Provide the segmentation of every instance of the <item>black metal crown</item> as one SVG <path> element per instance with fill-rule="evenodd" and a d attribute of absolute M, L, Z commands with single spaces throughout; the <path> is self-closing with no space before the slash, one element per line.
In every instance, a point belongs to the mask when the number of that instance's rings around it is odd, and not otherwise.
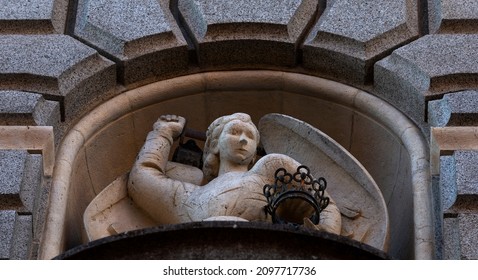
<path fill-rule="evenodd" d="M 307 166 L 301 165 L 294 174 L 290 174 L 285 168 L 279 168 L 275 173 L 275 181 L 274 185 L 264 185 L 263 192 L 267 200 L 267 204 L 265 207 L 265 212 L 271 215 L 273 223 L 286 224 L 290 223 L 297 224 L 283 219 L 276 212 L 280 205 L 287 201 L 294 199 L 301 199 L 313 207 L 314 213 L 309 218 L 313 223 L 317 225 L 320 219 L 320 213 L 328 206 L 330 198 L 325 197 L 325 191 L 327 184 L 326 180 L 322 177 L 315 179 L 310 175 L 310 170 Z"/>

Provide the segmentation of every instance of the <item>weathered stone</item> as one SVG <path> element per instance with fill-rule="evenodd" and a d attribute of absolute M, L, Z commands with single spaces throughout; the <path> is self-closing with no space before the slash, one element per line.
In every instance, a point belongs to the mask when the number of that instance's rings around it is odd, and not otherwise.
<path fill-rule="evenodd" d="M 440 156 L 440 173 L 439 186 L 441 198 L 441 206 L 442 210 L 447 210 L 453 205 L 456 200 L 457 196 L 456 173 L 456 164 L 455 157 L 451 156 Z"/>
<path fill-rule="evenodd" d="M 100 56 L 95 50 L 84 45 L 68 36 L 62 35 L 40 35 L 34 36 L 12 35 L 0 36 L 0 61 L 4 62 L 0 66 L 0 89 L 21 90 L 41 93 L 47 99 L 60 101 L 60 106 L 63 106 L 66 118 L 74 116 L 79 111 L 84 110 L 100 98 L 105 98 L 106 94 L 114 88 L 116 78 L 113 63 Z"/>
<path fill-rule="evenodd" d="M 476 225 L 478 224 L 478 214 L 459 214 L 458 217 L 459 228 L 460 248 L 461 253 L 460 255 L 460 259 L 469 260 L 478 260 L 478 248 L 476 245 L 478 242 L 478 229 Z"/>
<path fill-rule="evenodd" d="M 58 102 L 50 101 L 46 100 L 39 94 L 27 92 L 13 91 L 0 91 L 0 125 L 28 125 L 55 126 L 60 120 L 60 111 Z"/>
<path fill-rule="evenodd" d="M 416 41 L 394 51 L 391 55 L 375 64 L 375 92 L 396 106 L 419 124 L 423 124 L 426 118 L 425 109 L 429 100 L 438 98 L 445 93 L 476 87 L 478 83 L 478 54 L 475 47 L 478 43 L 478 35 L 429 35 L 421 38 Z"/>
<path fill-rule="evenodd" d="M 13 235 L 15 222 L 15 211 L 9 210 L 1 210 L 0 213 L 0 259 L 10 259 L 10 250 L 12 242 Z"/>
<path fill-rule="evenodd" d="M 18 0 L 14 1 L 6 0 L 0 0 L 0 23 L 0 34 L 36 34 L 59 33 L 64 33 L 68 1 L 56 0 Z"/>
<path fill-rule="evenodd" d="M 187 45 L 168 7 L 169 1 L 148 0 L 144 1 L 124 0 L 111 0 L 91 1 L 81 0 L 79 3 L 75 31 L 76 35 L 110 54 L 122 62 L 121 67 L 122 83 L 129 84 L 146 79 L 158 79 L 158 77 L 171 76 L 186 71 L 188 62 Z"/>
<path fill-rule="evenodd" d="M 13 234 L 12 242 L 10 252 L 10 259 L 20 260 L 29 259 L 31 243 L 32 239 L 32 215 L 29 214 L 25 215 L 19 215 L 17 214 L 15 218 L 15 224 Z"/>
<path fill-rule="evenodd" d="M 474 0 L 446 0 L 436 1 L 436 0 L 431 4 L 432 20 L 430 32 L 465 34 L 478 33 L 478 2 Z"/>
<path fill-rule="evenodd" d="M 0 150 L 0 208 L 5 209 L 13 209 L 19 211 L 31 213 L 33 210 L 37 191 L 41 183 L 41 155 L 29 155 L 26 151 L 18 150 Z"/>
<path fill-rule="evenodd" d="M 447 94 L 440 100 L 433 100 L 428 103 L 428 120 L 430 125 L 438 127 L 449 126 L 478 126 L 478 91 L 461 91 L 463 92 L 458 92 Z"/>
<path fill-rule="evenodd" d="M 454 155 L 456 162 L 456 180 L 458 195 L 478 195 L 478 151 L 456 151 Z"/>
<path fill-rule="evenodd" d="M 321 75 L 349 83 L 361 85 L 372 80 L 373 64 L 387 52 L 417 37 L 419 32 L 418 26 L 416 1 L 405 0 L 397 1 L 359 1 L 337 0 L 327 4 L 327 8 L 309 36 L 303 50 L 303 62 L 305 67 Z"/>
<path fill-rule="evenodd" d="M 236 1 L 230 0 L 224 1 L 212 0 L 179 0 L 179 10 L 193 36 L 200 67 L 209 67 L 232 66 L 237 68 L 256 66 L 293 66 L 296 62 L 297 48 L 303 39 L 306 27 L 314 21 L 318 6 L 318 0 L 242 0 Z"/>
<path fill-rule="evenodd" d="M 444 217 L 443 222 L 443 237 L 444 235 L 443 244 L 443 259 L 448 260 L 456 260 L 460 259 L 460 235 L 459 222 L 457 217 Z"/>
<path fill-rule="evenodd" d="M 14 210 L 2 210 L 0 213 L 0 259 L 28 259 L 30 251 L 31 238 L 32 234 L 32 230 L 31 215 L 18 215 Z"/>

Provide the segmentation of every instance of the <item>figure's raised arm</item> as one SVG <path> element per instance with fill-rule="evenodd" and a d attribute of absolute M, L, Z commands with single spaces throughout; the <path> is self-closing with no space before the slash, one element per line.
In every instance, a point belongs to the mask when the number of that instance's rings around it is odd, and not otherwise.
<path fill-rule="evenodd" d="M 135 162 L 135 166 L 141 165 L 144 166 L 153 167 L 164 173 L 166 164 L 169 156 L 170 150 L 174 140 L 178 138 L 184 128 L 186 120 L 183 117 L 174 115 L 163 115 L 153 124 L 153 130 L 149 133 L 143 146 L 138 155 L 137 161 Z"/>
<path fill-rule="evenodd" d="M 170 150 L 174 140 L 179 137 L 185 125 L 185 118 L 174 115 L 164 115 L 159 118 L 154 125 L 152 130 L 148 135 L 145 143 L 140 151 L 131 171 L 129 175 L 128 188 L 128 193 L 135 203 L 153 218 L 159 224 L 165 224 L 185 222 L 190 221 L 185 211 L 181 207 L 187 199 L 191 190 L 198 186 L 185 182 L 169 178 L 166 174 L 166 166 L 168 162 Z"/>

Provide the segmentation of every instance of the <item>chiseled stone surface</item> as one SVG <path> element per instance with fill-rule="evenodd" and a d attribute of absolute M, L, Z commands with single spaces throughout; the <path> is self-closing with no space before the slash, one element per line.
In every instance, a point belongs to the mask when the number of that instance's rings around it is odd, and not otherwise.
<path fill-rule="evenodd" d="M 62 35 L 37 35 L 31 36 L 17 35 L 0 36 L 0 61 L 4 62 L 0 64 L 0 89 L 21 90 L 42 93 L 46 99 L 59 100 L 64 107 L 66 118 L 83 109 L 95 99 L 97 94 L 103 94 L 113 88 L 116 82 L 115 69 L 112 62 L 100 56 L 97 51 L 68 36 Z"/>
<path fill-rule="evenodd" d="M 397 1 L 382 1 L 378 0 L 368 1 L 359 1 L 337 0 L 329 3 L 326 9 L 309 36 L 304 47 L 303 63 L 305 67 L 321 75 L 346 82 L 360 85 L 371 81 L 371 76 L 373 65 L 382 54 L 419 36 L 416 1 L 403 0 Z"/>
<path fill-rule="evenodd" d="M 64 33 L 68 1 L 58 0 L 18 0 L 14 1 L 8 0 L 0 0 L 0 29 L 0 34 L 36 34 L 59 33 Z"/>
<path fill-rule="evenodd" d="M 478 242 L 478 226 L 477 228 L 478 220 L 478 214 L 474 213 L 475 214 L 459 214 L 457 220 L 458 218 L 459 227 L 460 253 L 460 259 L 465 260 L 478 260 L 478 248 L 476 245 Z"/>
<path fill-rule="evenodd" d="M 0 259 L 14 259 L 19 260 L 28 258 L 30 253 L 30 245 L 32 233 L 32 228 L 31 215 L 18 215 L 15 211 L 9 210 L 0 210 Z"/>
<path fill-rule="evenodd" d="M 456 151 L 454 155 L 456 162 L 456 175 L 458 195 L 478 195 L 478 151 Z"/>
<path fill-rule="evenodd" d="M 22 182 L 24 175 L 25 162 L 28 155 L 27 151 L 7 150 L 0 150 L 0 203 L 2 209 L 13 209 L 22 207 L 22 202 L 20 196 Z"/>
<path fill-rule="evenodd" d="M 293 66 L 296 61 L 297 45 L 302 38 L 307 25 L 313 21 L 318 7 L 318 0 L 230 0 L 179 0 L 179 10 L 192 34 L 198 54 L 199 65 L 203 67 L 216 66 L 245 67 L 265 65 L 270 66 Z"/>
<path fill-rule="evenodd" d="M 45 125 L 56 126 L 60 121 L 60 114 L 58 102 L 45 100 L 41 94 L 27 92 L 13 91 L 0 91 L 0 125 Z"/>
<path fill-rule="evenodd" d="M 439 9 L 441 17 L 439 18 L 439 22 L 435 28 L 440 33 L 459 33 L 463 34 L 470 33 L 478 33 L 478 1 L 472 0 L 441 0 L 439 4 L 434 5 L 440 5 Z"/>
<path fill-rule="evenodd" d="M 30 155 L 27 151 L 21 150 L 0 150 L 0 209 L 11 209 L 29 213 L 34 212 L 35 199 L 41 183 L 42 162 L 41 155 Z"/>
<path fill-rule="evenodd" d="M 0 259 L 10 259 L 10 253 L 13 235 L 15 224 L 15 211 L 9 210 L 1 210 L 0 213 Z"/>
<path fill-rule="evenodd" d="M 169 1 L 147 0 L 143 1 L 127 0 L 104 0 L 94 1 L 80 0 L 79 3 L 75 29 L 75 35 L 91 43 L 122 61 L 123 83 L 128 84 L 144 79 L 167 75 L 172 75 L 186 71 L 188 60 L 187 45 L 168 7 Z"/>
<path fill-rule="evenodd" d="M 475 47 L 478 43 L 478 35 L 431 35 L 425 36 L 407 45 L 396 50 L 389 56 L 375 64 L 375 92 L 399 108 L 419 124 L 425 120 L 426 102 L 448 92 L 457 91 L 478 86 L 478 54 Z"/>
<path fill-rule="evenodd" d="M 440 156 L 440 185 L 442 197 L 441 196 L 443 210 L 447 212 L 459 213 L 464 209 L 474 208 L 470 203 L 470 199 L 478 194 L 478 166 L 478 151 L 463 150 L 459 150 L 454 152 L 452 156 Z"/>
<path fill-rule="evenodd" d="M 449 126 L 478 126 L 478 91 L 474 90 L 466 90 L 468 91 L 457 92 L 446 94 L 441 100 L 433 100 L 428 103 L 428 121 L 430 125 L 438 127 Z"/>

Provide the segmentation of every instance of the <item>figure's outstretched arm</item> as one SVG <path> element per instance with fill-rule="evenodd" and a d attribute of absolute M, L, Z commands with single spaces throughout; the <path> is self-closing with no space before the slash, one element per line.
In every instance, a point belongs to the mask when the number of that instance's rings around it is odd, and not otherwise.
<path fill-rule="evenodd" d="M 140 151 L 131 171 L 129 176 L 128 187 L 128 194 L 138 206 L 151 216 L 154 220 L 161 224 L 176 223 L 188 221 L 187 213 L 181 208 L 189 193 L 196 186 L 191 184 L 169 178 L 165 173 L 171 147 L 174 140 L 179 136 L 183 129 L 186 121 L 183 117 L 172 115 L 165 115 L 160 117 L 154 125 L 154 129 L 148 135 L 145 143 Z"/>
<path fill-rule="evenodd" d="M 178 138 L 184 127 L 185 123 L 185 119 L 182 117 L 174 115 L 162 115 L 155 123 L 151 132 L 147 136 L 145 143 L 139 153 L 135 163 L 135 167 L 139 166 L 152 167 L 160 171 L 164 174 L 166 165 L 169 157 L 170 150 L 174 140 Z"/>

